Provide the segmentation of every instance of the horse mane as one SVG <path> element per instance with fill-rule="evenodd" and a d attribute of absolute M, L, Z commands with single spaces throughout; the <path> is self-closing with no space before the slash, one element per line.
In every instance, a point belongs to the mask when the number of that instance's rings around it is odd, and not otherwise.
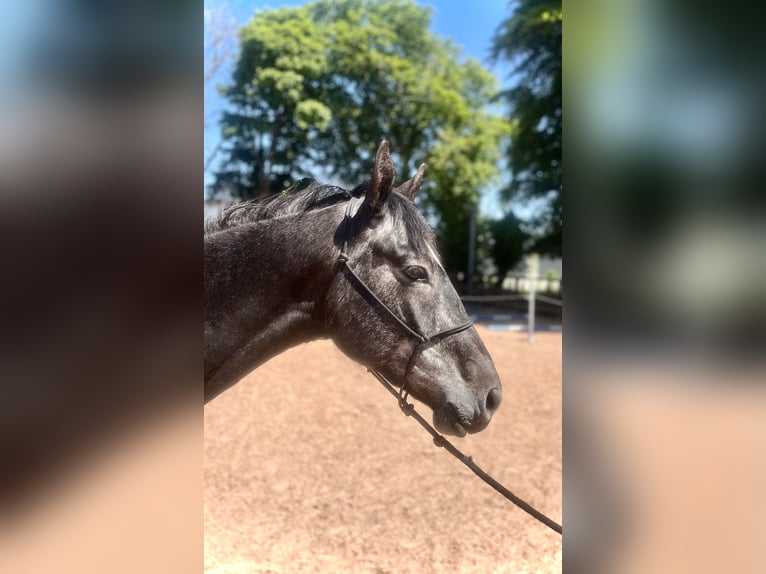
<path fill-rule="evenodd" d="M 301 214 L 363 196 L 368 188 L 369 182 L 362 183 L 350 191 L 337 186 L 321 184 L 312 179 L 304 179 L 280 193 L 263 198 L 249 200 L 229 205 L 216 217 L 205 220 L 204 234 L 210 234 L 280 217 Z M 429 245 L 435 248 L 436 243 L 433 232 L 410 200 L 398 193 L 392 192 L 387 202 L 387 206 L 395 220 L 403 223 L 411 239 L 417 245 Z"/>
<path fill-rule="evenodd" d="M 347 200 L 351 197 L 348 191 L 340 187 L 320 184 L 313 179 L 304 179 L 279 193 L 262 198 L 254 199 L 232 204 L 224 208 L 218 216 L 205 221 L 205 234 L 212 233 L 249 224 L 284 216 L 300 214 Z"/>

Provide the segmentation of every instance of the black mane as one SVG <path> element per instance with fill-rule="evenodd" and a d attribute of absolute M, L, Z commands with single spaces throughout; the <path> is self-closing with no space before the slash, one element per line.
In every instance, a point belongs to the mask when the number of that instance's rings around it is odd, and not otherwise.
<path fill-rule="evenodd" d="M 336 186 L 321 184 L 311 179 L 303 179 L 281 193 L 266 197 L 233 204 L 228 206 L 216 217 L 208 219 L 205 223 L 205 235 L 275 218 L 305 213 L 363 196 L 367 190 L 369 182 L 361 184 L 351 191 Z M 395 222 L 401 221 L 404 225 L 409 237 L 419 246 L 427 245 L 436 246 L 433 232 L 410 200 L 398 193 L 393 192 L 387 201 L 388 208 Z"/>
<path fill-rule="evenodd" d="M 304 213 L 351 199 L 351 194 L 346 190 L 336 186 L 324 185 L 310 179 L 304 179 L 280 193 L 263 198 L 255 199 L 229 205 L 216 217 L 209 219 L 205 222 L 205 234 L 212 233 L 248 224 L 279 217 Z"/>

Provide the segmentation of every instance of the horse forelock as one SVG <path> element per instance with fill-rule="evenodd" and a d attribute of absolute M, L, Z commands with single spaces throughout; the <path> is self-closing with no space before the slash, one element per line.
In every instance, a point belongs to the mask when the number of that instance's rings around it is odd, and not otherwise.
<path fill-rule="evenodd" d="M 395 223 L 403 225 L 412 246 L 419 250 L 425 250 L 433 253 L 437 253 L 436 241 L 435 234 L 421 213 L 409 199 L 397 193 L 392 193 L 388 200 L 388 206 Z"/>

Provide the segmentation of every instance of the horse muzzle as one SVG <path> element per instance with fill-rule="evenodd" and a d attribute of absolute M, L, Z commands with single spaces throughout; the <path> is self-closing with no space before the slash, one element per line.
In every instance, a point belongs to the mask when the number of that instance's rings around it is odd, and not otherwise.
<path fill-rule="evenodd" d="M 442 408 L 434 409 L 433 414 L 434 427 L 442 433 L 460 437 L 482 431 L 487 427 L 493 415 L 502 401 L 502 392 L 499 386 L 491 389 L 478 403 L 471 405 L 457 401 L 446 403 Z"/>

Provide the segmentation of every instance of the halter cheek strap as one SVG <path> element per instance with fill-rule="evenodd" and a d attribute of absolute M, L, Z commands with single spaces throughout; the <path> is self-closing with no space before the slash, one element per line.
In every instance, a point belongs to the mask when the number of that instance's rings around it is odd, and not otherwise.
<path fill-rule="evenodd" d="M 459 325 L 436 333 L 430 336 L 426 336 L 417 329 L 409 324 L 379 298 L 372 290 L 350 266 L 347 252 L 348 236 L 348 223 L 351 218 L 350 212 L 352 199 L 349 201 L 343 223 L 344 227 L 343 242 L 338 258 L 340 265 L 339 269 L 359 293 L 366 299 L 370 300 L 397 322 L 410 335 L 418 340 L 409 358 L 398 393 L 400 406 L 406 405 L 406 401 L 409 393 L 406 387 L 410 372 L 417 358 L 428 346 L 433 345 L 446 338 L 471 328 L 474 324 L 470 319 Z M 375 374 L 377 370 L 369 369 Z"/>

